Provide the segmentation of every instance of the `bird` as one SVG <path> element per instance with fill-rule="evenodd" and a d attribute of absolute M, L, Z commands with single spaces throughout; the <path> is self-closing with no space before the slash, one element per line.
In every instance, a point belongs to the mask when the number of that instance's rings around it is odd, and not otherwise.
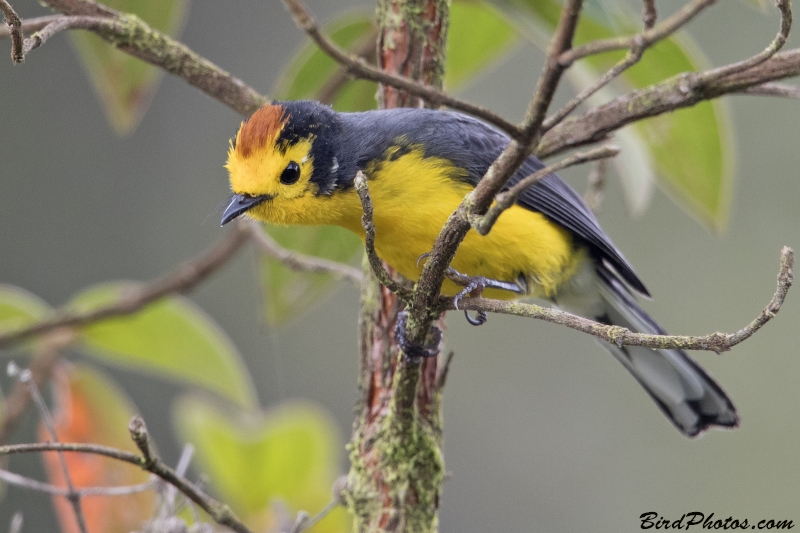
<path fill-rule="evenodd" d="M 375 251 L 387 264 L 411 281 L 418 280 L 421 270 L 419 259 L 426 256 L 447 219 L 511 140 L 504 132 L 475 118 L 453 111 L 419 108 L 402 108 L 345 113 L 314 101 L 273 101 L 264 105 L 242 123 L 230 145 L 226 165 L 233 194 L 222 216 L 223 225 L 241 216 L 278 225 L 340 225 L 364 239 L 363 208 L 353 182 L 359 170 L 367 177 L 374 210 Z M 651 296 L 632 266 L 601 228 L 597 220 L 580 196 L 553 172 L 523 191 L 512 207 L 504 211 L 486 237 L 470 230 L 450 264 L 455 271 L 486 281 L 483 296 L 502 299 L 539 298 L 565 310 L 606 324 L 622 326 L 636 332 L 666 334 L 665 330 L 640 307 L 634 295 Z M 740 421 L 733 403 L 712 377 L 683 351 L 603 344 L 640 384 L 677 429 L 688 437 L 696 437 L 709 428 L 735 428 Z M 545 165 L 530 155 L 506 184 L 506 189 Z M 441 288 L 444 295 L 458 295 L 463 288 L 447 278 Z"/>

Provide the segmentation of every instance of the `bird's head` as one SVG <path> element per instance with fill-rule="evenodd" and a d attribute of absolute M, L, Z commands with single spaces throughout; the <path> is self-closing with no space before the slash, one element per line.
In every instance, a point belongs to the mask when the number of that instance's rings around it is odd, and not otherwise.
<path fill-rule="evenodd" d="M 308 201 L 319 195 L 330 195 L 336 187 L 339 166 L 334 145 L 339 124 L 336 112 L 316 102 L 278 102 L 266 104 L 242 124 L 230 146 L 226 167 L 228 171 L 233 196 L 222 217 L 222 225 L 246 213 L 255 219 L 284 224 L 311 222 L 294 219 L 303 216 Z"/>

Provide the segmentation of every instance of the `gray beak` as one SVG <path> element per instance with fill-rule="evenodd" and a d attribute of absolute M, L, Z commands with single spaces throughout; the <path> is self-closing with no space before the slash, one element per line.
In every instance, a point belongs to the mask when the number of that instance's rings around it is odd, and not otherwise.
<path fill-rule="evenodd" d="M 268 195 L 254 196 L 235 194 L 231 197 L 231 200 L 223 214 L 221 222 L 222 226 L 235 219 L 250 209 L 272 198 L 272 197 Z"/>

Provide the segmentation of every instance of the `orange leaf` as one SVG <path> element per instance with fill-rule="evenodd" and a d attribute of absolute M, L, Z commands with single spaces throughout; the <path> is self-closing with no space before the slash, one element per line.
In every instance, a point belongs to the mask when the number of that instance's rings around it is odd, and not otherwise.
<path fill-rule="evenodd" d="M 136 448 L 129 438 L 127 428 L 128 421 L 135 411 L 131 402 L 109 378 L 85 366 L 58 369 L 54 380 L 57 410 L 54 416 L 58 438 L 62 442 L 101 444 L 135 452 Z M 81 497 L 81 505 L 89 533 L 125 533 L 138 529 L 153 514 L 155 503 L 155 492 L 148 491 L 124 496 L 106 496 L 92 495 Z M 133 485 L 148 481 L 148 474 L 128 464 L 105 457 L 90 454 L 66 453 L 65 458 L 70 477 L 75 488 Z M 53 496 L 55 510 L 64 533 L 80 533 L 72 506 L 63 496 Z M 67 487 L 58 454 L 51 452 L 42 455 L 49 482 L 60 487 Z M 40 426 L 40 440 L 52 440 L 45 427 Z"/>

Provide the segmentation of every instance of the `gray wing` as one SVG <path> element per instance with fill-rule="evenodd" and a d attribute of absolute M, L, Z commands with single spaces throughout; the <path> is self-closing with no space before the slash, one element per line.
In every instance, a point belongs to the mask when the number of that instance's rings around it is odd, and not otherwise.
<path fill-rule="evenodd" d="M 551 173 L 523 192 L 517 200 L 518 204 L 531 210 L 540 212 L 553 222 L 563 227 L 588 245 L 597 258 L 608 264 L 634 289 L 644 295 L 649 296 L 649 292 L 628 261 L 603 231 L 594 215 L 578 194 L 556 174 Z M 425 145 L 433 155 L 448 157 L 469 171 L 469 181 L 475 186 L 493 161 L 509 143 L 509 138 L 503 133 L 475 119 L 461 114 L 448 112 L 441 114 L 449 117 L 444 121 L 449 122 L 447 135 L 438 135 Z M 541 161 L 531 155 L 510 180 L 508 188 L 527 176 L 545 167 Z M 454 140 L 459 144 L 455 147 L 439 146 L 445 143 L 450 144 Z"/>

